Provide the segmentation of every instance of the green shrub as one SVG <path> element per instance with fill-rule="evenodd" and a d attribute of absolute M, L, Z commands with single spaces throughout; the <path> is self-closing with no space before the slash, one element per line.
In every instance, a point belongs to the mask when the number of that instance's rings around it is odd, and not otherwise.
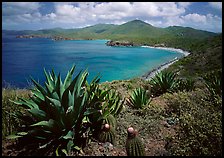
<path fill-rule="evenodd" d="M 177 85 L 178 81 L 175 79 L 176 75 L 175 73 L 167 71 L 162 71 L 158 73 L 149 81 L 149 83 L 151 86 L 151 93 L 156 96 L 158 96 L 164 93 L 169 92 L 173 92 Z"/>
<path fill-rule="evenodd" d="M 127 102 L 130 106 L 131 106 L 136 109 L 141 109 L 143 108 L 151 102 L 151 99 L 147 93 L 145 89 L 140 88 L 136 88 L 138 89 L 135 89 L 130 97 L 129 101 L 128 99 Z"/>
<path fill-rule="evenodd" d="M 175 91 L 191 91 L 195 90 L 195 80 L 194 80 L 190 78 L 185 78 L 187 79 L 178 79 L 176 89 Z"/>
<path fill-rule="evenodd" d="M 172 155 L 179 156 L 222 156 L 222 111 L 215 108 L 212 102 L 206 99 L 208 96 L 204 90 L 197 89 L 196 91 L 188 92 L 180 92 L 166 95 L 168 105 L 170 109 L 171 114 L 179 119 L 179 128 L 176 136 L 173 140 L 169 140 L 168 144 L 171 143 L 167 149 Z"/>

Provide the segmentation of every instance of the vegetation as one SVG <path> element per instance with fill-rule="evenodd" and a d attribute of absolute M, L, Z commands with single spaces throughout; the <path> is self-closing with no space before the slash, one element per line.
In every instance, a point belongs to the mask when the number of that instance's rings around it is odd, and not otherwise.
<path fill-rule="evenodd" d="M 119 103 L 115 94 L 108 96 L 109 100 L 102 100 L 105 93 L 105 91 L 99 98 L 95 99 L 96 95 L 91 93 L 96 91 L 96 89 L 91 89 L 99 86 L 96 85 L 98 81 L 97 76 L 89 85 L 86 80 L 88 74 L 87 71 L 81 72 L 72 80 L 72 76 L 76 67 L 74 65 L 66 77 L 64 83 L 62 83 L 60 75 L 56 76 L 53 70 L 49 74 L 45 71 L 46 80 L 45 85 L 46 89 L 34 80 L 32 79 L 35 87 L 32 91 L 32 95 L 29 100 L 20 97 L 20 101 L 11 101 L 25 109 L 26 114 L 20 113 L 22 112 L 17 113 L 17 117 L 24 121 L 25 125 L 21 132 L 19 132 L 15 135 L 8 136 L 9 139 L 20 138 L 20 141 L 28 141 L 31 143 L 38 144 L 40 149 L 52 147 L 54 148 L 56 155 L 64 154 L 69 155 L 73 149 L 80 149 L 80 147 L 85 146 L 93 132 L 101 127 L 99 123 L 100 120 L 104 121 L 109 114 L 118 114 L 121 110 Z M 101 111 L 98 110 L 99 106 L 102 107 Z M 116 100 L 111 102 L 111 98 Z M 104 101 L 104 104 L 103 104 L 99 101 Z"/>
<path fill-rule="evenodd" d="M 219 34 L 219 35 L 209 38 L 203 40 L 203 41 L 192 43 L 191 48 L 189 48 L 190 55 L 181 59 L 177 62 L 176 62 L 167 68 L 168 71 L 170 71 L 178 73 L 180 78 L 181 77 L 196 78 L 196 79 L 203 76 L 208 72 L 222 69 L 222 34 Z"/>
<path fill-rule="evenodd" d="M 137 135 L 137 131 L 136 131 L 131 127 L 129 127 L 127 131 L 128 133 L 127 141 L 126 142 L 126 146 L 127 156 L 145 156 L 145 152 L 144 145 L 140 138 Z"/>
<path fill-rule="evenodd" d="M 109 142 L 113 144 L 115 144 L 115 138 L 116 140 L 115 136 L 116 137 L 115 133 L 115 129 L 111 126 L 109 124 L 105 124 L 101 132 L 99 133 L 98 138 L 100 142 Z"/>
<path fill-rule="evenodd" d="M 30 94 L 31 93 L 27 90 L 25 89 L 15 90 L 17 89 L 8 88 L 6 89 L 2 89 L 2 136 L 3 140 L 7 135 L 13 134 L 15 131 L 19 130 L 19 126 L 21 126 L 21 121 L 18 119 L 16 117 L 14 113 L 14 112 L 18 111 L 22 111 L 22 108 L 14 105 L 13 103 L 9 101 L 9 99 L 13 100 L 17 100 L 19 97 L 28 98 Z"/>
<path fill-rule="evenodd" d="M 162 71 L 158 73 L 149 81 L 149 83 L 151 86 L 151 91 L 153 95 L 157 96 L 167 92 L 172 92 L 176 89 L 178 82 L 176 79 L 176 75 L 177 76 L 175 73 L 167 71 Z"/>
<path fill-rule="evenodd" d="M 130 97 L 129 101 L 128 99 L 127 101 L 129 105 L 136 109 L 141 109 L 143 108 L 150 103 L 151 100 L 149 94 L 147 94 L 146 90 L 145 90 L 141 88 L 136 88 L 138 89 L 135 89 Z"/>
<path fill-rule="evenodd" d="M 32 35 L 41 35 L 54 37 L 55 36 L 59 36 L 64 38 L 81 39 L 108 39 L 116 41 L 116 40 L 127 41 L 131 42 L 137 45 L 151 45 L 162 44 L 169 47 L 179 48 L 190 51 L 194 49 L 196 43 L 206 39 L 218 35 L 215 33 L 193 29 L 194 28 L 176 26 L 172 26 L 165 28 L 158 28 L 151 25 L 140 20 L 134 20 L 128 22 L 121 25 L 105 24 L 99 24 L 92 26 L 83 28 L 71 29 L 63 29 L 59 28 L 49 29 L 34 31 L 28 30 L 30 31 L 11 31 L 3 30 L 3 33 L 19 35 L 23 34 Z"/>
<path fill-rule="evenodd" d="M 167 143 L 167 149 L 172 155 L 181 156 L 194 156 L 198 155 L 215 156 L 222 156 L 222 113 L 221 109 L 214 107 L 212 102 L 207 99 L 211 97 L 205 93 L 207 92 L 199 89 L 192 92 L 179 92 L 172 95 L 168 94 L 166 95 L 167 101 L 169 108 L 170 115 L 178 119 L 179 128 L 176 136 L 172 137 Z M 219 104 L 221 107 L 222 102 L 220 97 L 219 100 Z"/>

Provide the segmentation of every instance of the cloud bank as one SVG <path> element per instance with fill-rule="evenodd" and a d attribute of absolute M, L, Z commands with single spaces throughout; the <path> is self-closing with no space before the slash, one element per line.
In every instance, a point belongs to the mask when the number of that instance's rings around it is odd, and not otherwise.
<path fill-rule="evenodd" d="M 221 32 L 222 28 L 222 18 L 212 13 L 202 14 L 194 12 L 190 13 L 188 11 L 190 6 L 195 5 L 194 3 L 190 2 L 106 2 L 102 3 L 96 2 L 58 2 L 52 3 L 54 10 L 48 13 L 44 14 L 40 9 L 47 4 L 38 2 L 2 2 L 2 13 L 3 28 L 15 28 L 17 27 L 23 29 L 22 26 L 32 27 L 37 29 L 41 27 L 49 28 L 56 27 L 70 28 L 83 27 L 100 23 L 104 23 L 121 24 L 134 19 L 139 19 L 151 24 L 157 27 L 166 27 L 175 25 L 180 26 L 185 26 L 192 27 L 198 29 L 206 30 L 214 32 Z M 222 11 L 222 2 L 210 2 L 206 4 L 211 8 Z"/>

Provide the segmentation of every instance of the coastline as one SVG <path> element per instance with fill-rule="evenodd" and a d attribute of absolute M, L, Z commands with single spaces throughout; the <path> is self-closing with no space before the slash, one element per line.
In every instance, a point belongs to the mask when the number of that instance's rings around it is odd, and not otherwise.
<path fill-rule="evenodd" d="M 163 70 L 167 68 L 171 65 L 179 60 L 181 58 L 177 58 L 177 57 L 167 62 L 162 64 L 156 68 L 155 68 L 152 70 L 151 70 L 140 77 L 140 78 L 145 80 L 149 80 L 153 77 L 158 73 Z M 190 53 L 186 51 L 181 50 L 183 49 L 179 49 L 168 47 L 160 47 L 146 46 L 142 46 L 140 47 L 151 48 L 160 49 L 172 51 L 184 54 L 184 57 L 188 56 Z"/>

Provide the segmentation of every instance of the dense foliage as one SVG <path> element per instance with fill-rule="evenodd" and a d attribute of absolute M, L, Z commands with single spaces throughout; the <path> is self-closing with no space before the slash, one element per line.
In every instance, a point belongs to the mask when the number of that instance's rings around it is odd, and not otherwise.
<path fill-rule="evenodd" d="M 172 95 L 168 93 L 166 96 L 169 109 L 168 109 L 170 116 L 177 118 L 179 126 L 178 134 L 173 138 L 169 139 L 167 146 L 167 150 L 173 155 L 180 156 L 200 156 L 204 155 L 211 156 L 222 156 L 222 110 L 215 107 L 213 103 L 209 100 L 210 96 L 206 93 L 208 92 L 199 89 L 192 92 L 179 92 Z M 222 101 L 219 96 L 219 103 L 221 107 Z"/>

